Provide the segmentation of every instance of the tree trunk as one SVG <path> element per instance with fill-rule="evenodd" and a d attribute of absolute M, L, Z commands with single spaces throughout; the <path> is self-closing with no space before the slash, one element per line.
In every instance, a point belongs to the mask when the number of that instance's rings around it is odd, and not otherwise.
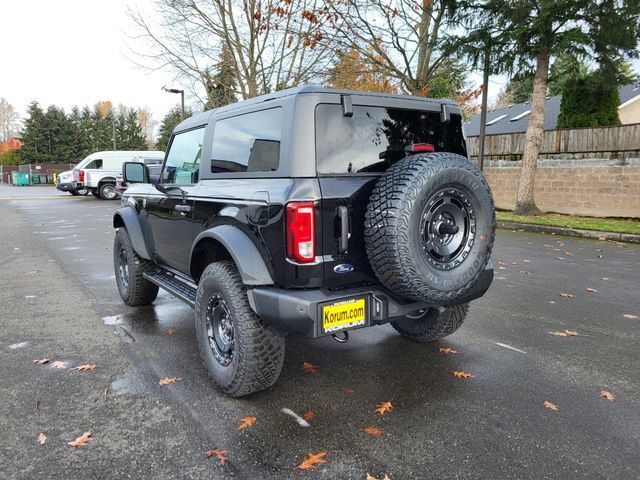
<path fill-rule="evenodd" d="M 534 188 L 537 163 L 543 136 L 549 65 L 549 51 L 543 48 L 537 55 L 533 92 L 527 130 L 525 137 L 524 151 L 516 195 L 516 214 L 527 215 L 539 212 L 534 200 Z"/>

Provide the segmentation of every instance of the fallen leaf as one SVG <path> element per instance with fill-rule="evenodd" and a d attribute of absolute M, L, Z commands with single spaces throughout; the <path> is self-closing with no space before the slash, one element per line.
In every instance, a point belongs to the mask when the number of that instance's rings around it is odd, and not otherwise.
<path fill-rule="evenodd" d="M 636 315 L 628 314 L 624 314 L 623 317 L 627 319 L 636 319 L 639 317 Z"/>
<path fill-rule="evenodd" d="M 368 473 L 365 475 L 367 475 L 365 480 L 390 480 L 390 479 L 386 473 L 382 479 L 378 479 L 378 478 L 373 476 Z"/>
<path fill-rule="evenodd" d="M 560 409 L 556 405 L 548 401 L 546 401 L 543 403 L 544 407 L 554 411 L 558 411 Z"/>
<path fill-rule="evenodd" d="M 314 365 L 308 362 L 303 362 L 301 369 L 302 369 L 304 373 L 311 374 L 315 374 L 317 371 L 317 366 Z"/>
<path fill-rule="evenodd" d="M 550 304 L 554 304 L 557 302 L 553 301 L 549 301 Z"/>
<path fill-rule="evenodd" d="M 303 415 L 303 417 L 305 420 L 310 422 L 311 421 L 315 418 L 315 413 L 310 409 L 308 409 Z"/>
<path fill-rule="evenodd" d="M 245 417 L 240 419 L 241 423 L 238 428 L 237 430 L 241 430 L 253 425 L 256 421 L 258 417 Z"/>
<path fill-rule="evenodd" d="M 476 376 L 471 374 L 470 374 L 460 371 L 456 371 L 452 372 L 455 377 L 467 379 L 469 378 L 473 378 Z"/>
<path fill-rule="evenodd" d="M 562 253 L 566 254 L 565 255 L 569 256 L 573 256 L 573 254 L 567 251 L 566 251 Z"/>
<path fill-rule="evenodd" d="M 556 256 L 555 259 L 558 260 L 562 260 L 565 258 L 563 257 Z"/>
<path fill-rule="evenodd" d="M 343 392 L 347 394 L 354 394 L 355 392 L 355 390 L 351 387 L 343 387 Z"/>
<path fill-rule="evenodd" d="M 35 274 L 39 272 L 36 270 L 31 270 L 33 271 L 29 271 L 25 273 L 26 276 L 30 276 Z"/>
<path fill-rule="evenodd" d="M 182 377 L 166 377 L 159 380 L 159 384 L 162 385 L 166 385 L 174 383 L 178 381 L 182 380 Z"/>
<path fill-rule="evenodd" d="M 526 259 L 525 260 L 524 258 L 523 263 L 530 263 L 530 260 Z"/>
<path fill-rule="evenodd" d="M 393 408 L 391 401 L 386 401 L 388 402 L 383 402 L 377 405 L 377 407 L 374 411 L 380 414 L 380 415 L 384 415 L 385 412 L 389 412 L 394 409 Z"/>
<path fill-rule="evenodd" d="M 567 293 L 560 293 L 560 297 L 565 298 L 574 298 L 575 296 L 575 295 Z"/>
<path fill-rule="evenodd" d="M 506 264 L 502 261 L 498 261 L 498 263 L 497 261 L 498 265 L 504 265 Z"/>
<path fill-rule="evenodd" d="M 171 327 L 164 329 L 164 334 L 167 335 L 173 335 L 177 330 L 175 328 Z"/>
<path fill-rule="evenodd" d="M 531 275 L 532 273 L 532 272 L 521 270 L 518 272 L 524 275 Z"/>
<path fill-rule="evenodd" d="M 225 465 L 227 458 L 226 453 L 227 455 L 227 451 L 218 448 L 214 450 L 210 450 L 206 452 L 205 453 L 206 458 L 210 458 L 211 457 L 216 456 L 219 461 L 221 465 Z"/>
<path fill-rule="evenodd" d="M 598 237 L 597 240 L 601 241 L 605 241 L 608 239 L 605 237 Z"/>
<path fill-rule="evenodd" d="M 609 281 L 611 279 L 607 277 L 602 277 L 601 280 L 605 281 Z"/>
<path fill-rule="evenodd" d="M 600 396 L 610 401 L 614 401 L 616 398 L 614 395 L 607 391 L 603 390 L 601 391 L 600 392 Z"/>
<path fill-rule="evenodd" d="M 364 432 L 372 436 L 376 436 L 377 437 L 381 435 L 383 433 L 382 432 L 379 428 L 372 426 L 371 426 L 363 429 Z"/>
<path fill-rule="evenodd" d="M 33 362 L 34 364 L 39 365 L 43 365 L 49 363 L 50 359 L 45 358 L 41 358 L 43 359 L 33 360 Z"/>
<path fill-rule="evenodd" d="M 570 336 L 577 336 L 577 331 L 565 330 L 563 331 L 548 332 L 552 335 L 565 337 Z"/>
<path fill-rule="evenodd" d="M 502 266 L 498 266 L 498 269 L 502 270 L 506 270 L 506 267 Z"/>
<path fill-rule="evenodd" d="M 12 350 L 19 349 L 26 347 L 28 344 L 29 343 L 25 341 L 25 342 L 16 343 L 9 346 L 9 349 L 14 349 Z"/>
<path fill-rule="evenodd" d="M 107 397 L 109 392 L 109 386 L 108 386 L 103 389 L 102 394 L 103 396 Z"/>
<path fill-rule="evenodd" d="M 38 444 L 41 445 L 45 444 L 47 439 L 47 436 L 43 433 L 42 432 L 38 435 L 37 440 Z"/>
<path fill-rule="evenodd" d="M 514 261 L 511 262 L 512 265 L 517 265 L 518 263 L 518 262 L 514 260 Z"/>
<path fill-rule="evenodd" d="M 84 364 L 86 365 L 81 365 L 73 368 L 69 370 L 72 371 L 85 372 L 94 370 L 97 366 L 94 364 Z"/>
<path fill-rule="evenodd" d="M 68 365 L 68 362 L 62 361 L 55 361 L 51 363 L 50 368 L 57 369 L 66 369 Z"/>
<path fill-rule="evenodd" d="M 586 288 L 586 291 L 589 293 L 596 293 L 599 291 L 593 288 L 588 288 L 590 287 Z"/>
<path fill-rule="evenodd" d="M 89 430 L 88 432 L 86 432 L 81 436 L 76 438 L 74 441 L 68 442 L 68 445 L 74 447 L 79 447 L 87 445 L 93 438 L 92 439 L 92 434 Z"/>
<path fill-rule="evenodd" d="M 439 348 L 439 352 L 441 353 L 448 354 L 458 354 L 458 351 L 448 347 L 446 348 Z"/>
<path fill-rule="evenodd" d="M 324 457 L 328 454 L 325 452 L 320 452 L 316 454 L 309 452 L 307 458 L 299 465 L 293 468 L 301 470 L 314 470 L 316 466 L 322 463 L 327 463 L 327 460 L 324 460 Z"/>
<path fill-rule="evenodd" d="M 484 234 L 481 234 L 479 238 L 480 238 L 481 241 L 483 241 L 487 238 L 486 237 Z"/>

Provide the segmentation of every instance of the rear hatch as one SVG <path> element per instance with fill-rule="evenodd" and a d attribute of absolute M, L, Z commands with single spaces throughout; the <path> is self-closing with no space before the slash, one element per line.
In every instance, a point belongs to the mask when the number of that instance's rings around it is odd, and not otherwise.
<path fill-rule="evenodd" d="M 353 116 L 344 115 L 342 104 L 321 104 L 316 107 L 315 117 L 316 141 L 316 162 L 322 198 L 321 205 L 322 227 L 322 253 L 324 257 L 324 286 L 333 289 L 378 283 L 367 259 L 364 238 L 364 220 L 370 195 L 378 179 L 390 166 L 410 153 L 411 149 L 423 151 L 427 150 L 453 152 L 467 157 L 465 140 L 462 131 L 462 116 L 453 112 L 445 122 L 439 104 L 429 102 L 429 106 L 438 110 L 398 108 L 358 105 L 353 105 Z"/>

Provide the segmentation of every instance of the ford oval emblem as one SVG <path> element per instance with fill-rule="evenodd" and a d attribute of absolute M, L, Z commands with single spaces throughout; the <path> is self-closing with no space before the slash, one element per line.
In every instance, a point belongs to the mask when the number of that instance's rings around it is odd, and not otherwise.
<path fill-rule="evenodd" d="M 339 264 L 334 267 L 334 272 L 339 273 L 348 273 L 353 271 L 354 269 L 353 265 L 349 264 Z"/>

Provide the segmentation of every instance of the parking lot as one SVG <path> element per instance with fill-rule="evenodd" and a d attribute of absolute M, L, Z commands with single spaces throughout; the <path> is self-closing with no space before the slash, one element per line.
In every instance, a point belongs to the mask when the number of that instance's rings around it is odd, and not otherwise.
<path fill-rule="evenodd" d="M 191 308 L 162 292 L 152 307 L 126 308 L 118 295 L 112 268 L 112 213 L 120 203 L 71 196 L 46 187 L 16 188 L 0 186 L 1 256 L 0 308 L 1 416 L 0 458 L 2 478 L 300 478 L 365 479 L 368 474 L 378 479 L 505 478 L 638 478 L 640 463 L 640 246 L 499 230 L 493 255 L 496 277 L 487 295 L 472 304 L 466 324 L 452 337 L 431 345 L 417 345 L 401 338 L 389 325 L 352 332 L 350 343 L 289 337 L 284 368 L 278 383 L 268 391 L 238 400 L 223 396 L 210 381 L 197 353 Z M 325 462 L 312 471 L 294 470 L 309 453 L 326 452 Z M 301 415 L 310 410 L 315 414 L 308 427 L 301 427 L 283 408 Z M 66 444 L 89 430 L 93 439 L 81 449 Z M 227 451 L 225 465 L 204 453 L 215 448 Z M 374 411 L 378 404 L 389 401 L 394 409 L 381 416 Z M 249 428 L 237 429 L 245 416 L 257 418 Z M 318 366 L 314 375 L 302 371 L 303 361 Z M 85 363 L 97 366 L 89 372 L 71 370 Z M 158 383 L 164 377 L 182 378 L 166 386 Z M 375 426 L 382 434 L 375 436 L 362 431 Z M 458 379 L 452 372 L 466 372 L 474 377 Z M 48 439 L 41 446 L 36 439 L 42 431 Z M 65 362 L 65 368 L 51 368 L 54 361 Z M 615 401 L 601 396 L 601 391 L 611 392 Z M 45 365 L 33 364 L 37 359 L 50 359 Z"/>

